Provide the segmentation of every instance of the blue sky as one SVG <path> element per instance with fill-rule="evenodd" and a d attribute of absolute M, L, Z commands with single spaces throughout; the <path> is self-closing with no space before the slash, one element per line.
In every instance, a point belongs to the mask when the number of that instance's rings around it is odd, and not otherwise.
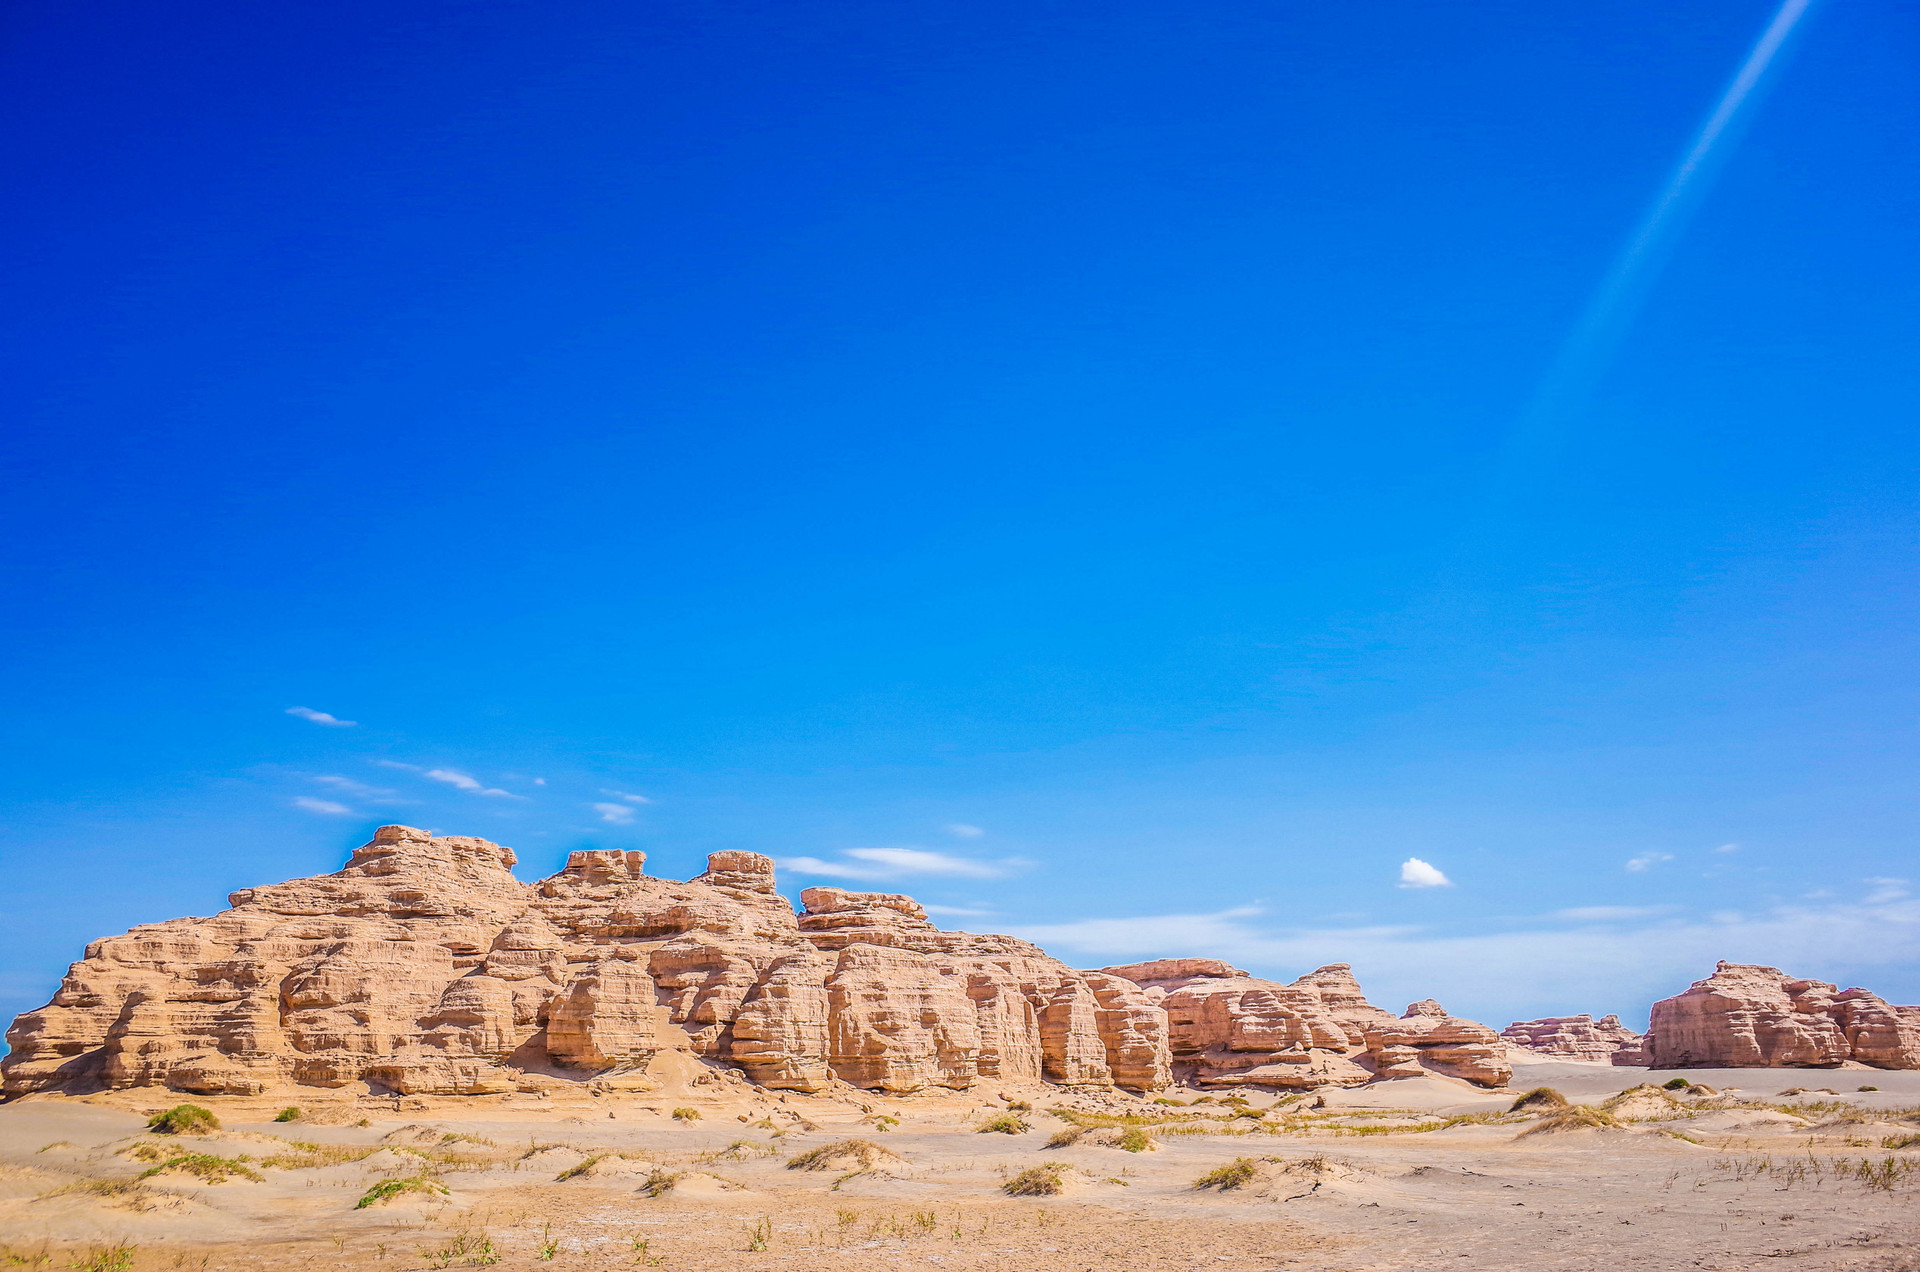
<path fill-rule="evenodd" d="M 65 5 L 25 0 L 0 38 L 6 306 L 0 740 L 0 1014 L 43 1003 L 84 941 L 137 923 L 218 910 L 230 889 L 330 869 L 389 820 L 511 843 L 534 879 L 579 847 L 645 848 L 657 873 L 686 878 L 717 847 L 771 853 L 790 892 L 819 881 L 914 893 L 954 926 L 1030 934 L 1078 965 L 1193 952 L 1285 977 L 1344 958 L 1388 1007 L 1426 996 L 1489 1021 L 1580 1010 L 1635 1016 L 1727 956 L 1920 999 L 1915 707 L 1920 165 L 1915 11 L 1884 0 L 1816 4 L 1694 186 L 1574 392 L 1542 422 L 1535 405 L 1611 269 L 1765 25 L 1772 4 L 758 4 Z M 1448 882 L 1401 887 L 1410 859 Z"/>

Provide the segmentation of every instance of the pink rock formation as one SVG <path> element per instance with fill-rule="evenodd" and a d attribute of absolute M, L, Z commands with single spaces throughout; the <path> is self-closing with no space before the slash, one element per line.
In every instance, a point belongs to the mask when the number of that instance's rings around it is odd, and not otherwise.
<path fill-rule="evenodd" d="M 1451 1016 L 1431 999 L 1412 1005 L 1400 1019 L 1368 1002 L 1346 963 L 1324 966 L 1286 985 L 1258 978 L 1215 959 L 1167 959 L 1102 969 L 1141 987 L 1166 1010 L 1174 1064 L 1201 1086 L 1256 1085 L 1286 1087 L 1357 1084 L 1378 1077 L 1415 1076 L 1435 1072 L 1491 1086 L 1503 1085 L 1513 1074 L 1501 1037 L 1485 1026 Z"/>
<path fill-rule="evenodd" d="M 1568 1017 L 1553 1017 L 1510 1024 L 1500 1035 L 1510 1043 L 1540 1055 L 1579 1061 L 1630 1065 L 1642 1063 L 1642 1036 L 1624 1027 L 1616 1015 L 1610 1014 L 1596 1020 L 1587 1013 Z"/>
<path fill-rule="evenodd" d="M 909 898 L 809 888 L 803 917 L 774 891 L 772 861 L 755 853 L 715 852 L 704 875 L 686 883 L 647 877 L 640 852 L 576 851 L 562 872 L 529 886 L 512 877 L 513 852 L 488 841 L 385 826 L 336 874 L 235 892 L 225 913 L 153 924 L 91 944 L 47 1007 L 20 1015 L 8 1033 L 5 1092 L 153 1085 L 207 1093 L 259 1093 L 286 1084 L 339 1087 L 360 1083 L 405 1094 L 511 1091 L 528 1070 L 560 1069 L 581 1077 L 637 1069 L 664 1051 L 735 1065 L 764 1086 L 819 1091 L 835 1080 L 886 1091 L 968 1087 L 981 1077 L 1153 1090 L 1170 1081 L 1165 1012 L 1137 986 L 1113 974 L 1075 972 L 1022 940 L 937 930 Z"/>
<path fill-rule="evenodd" d="M 1833 984 L 1790 977 L 1777 968 L 1721 962 L 1712 976 L 1694 983 L 1687 991 L 1654 1004 L 1647 1042 L 1648 1062 L 1655 1068 L 1796 1066 L 1832 1066 L 1851 1061 L 1886 1069 L 1920 1069 L 1920 1006 L 1896 1006 L 1861 988 L 1838 991 Z"/>

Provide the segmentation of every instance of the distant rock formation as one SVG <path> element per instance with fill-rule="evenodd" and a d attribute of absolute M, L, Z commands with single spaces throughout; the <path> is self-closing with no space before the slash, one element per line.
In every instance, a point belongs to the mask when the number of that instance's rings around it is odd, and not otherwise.
<path fill-rule="evenodd" d="M 1920 1006 L 1895 1006 L 1861 988 L 1840 991 L 1828 983 L 1791 977 L 1777 968 L 1720 962 L 1712 976 L 1698 981 L 1679 995 L 1654 1003 L 1646 1046 L 1650 1066 L 1656 1068 L 1836 1066 L 1850 1061 L 1885 1069 L 1920 1069 Z"/>
<path fill-rule="evenodd" d="M 4 1092 L 162 1086 L 203 1093 L 258 1093 L 287 1085 L 447 1094 L 509 1091 L 548 1071 L 580 1077 L 631 1072 L 665 1051 L 733 1064 L 762 1086 L 817 1092 L 837 1081 L 889 1092 L 968 1087 L 982 1079 L 1153 1090 L 1170 1082 L 1165 1011 L 1139 987 L 1115 974 L 1076 972 L 1023 940 L 937 930 L 909 897 L 808 888 L 801 917 L 774 890 L 773 862 L 753 852 L 716 852 L 699 878 L 683 883 L 646 876 L 641 852 L 576 851 L 562 872 L 529 886 L 512 877 L 513 851 L 485 840 L 386 826 L 336 874 L 235 892 L 222 914 L 150 924 L 90 944 L 47 1007 L 21 1015 L 8 1032 Z"/>
<path fill-rule="evenodd" d="M 1438 1073 L 1488 1086 L 1504 1085 L 1513 1075 L 1504 1040 L 1489 1027 L 1451 1016 L 1432 999 L 1413 1004 L 1399 1019 L 1368 1002 L 1347 964 L 1330 964 L 1286 984 L 1258 978 L 1215 959 L 1166 959 L 1102 969 L 1107 974 L 1139 985 L 1166 1011 L 1175 1072 L 1204 1087 L 1353 1085 L 1371 1080 Z"/>
<path fill-rule="evenodd" d="M 1588 1013 L 1565 1017 L 1552 1017 L 1511 1023 L 1501 1034 L 1509 1043 L 1540 1055 L 1579 1061 L 1628 1065 L 1644 1064 L 1643 1036 L 1624 1027 L 1615 1014 L 1609 1014 L 1596 1020 Z"/>

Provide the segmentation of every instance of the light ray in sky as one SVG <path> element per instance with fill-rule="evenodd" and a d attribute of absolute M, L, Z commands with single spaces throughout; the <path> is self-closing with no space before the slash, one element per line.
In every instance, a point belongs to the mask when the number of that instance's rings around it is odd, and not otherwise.
<path fill-rule="evenodd" d="M 1523 417 L 1509 459 L 1543 450 L 1600 377 L 1610 355 L 1654 280 L 1687 217 L 1703 195 L 1726 147 L 1719 146 L 1744 120 L 1746 109 L 1779 53 L 1815 0 L 1784 0 L 1712 110 L 1589 303 Z"/>

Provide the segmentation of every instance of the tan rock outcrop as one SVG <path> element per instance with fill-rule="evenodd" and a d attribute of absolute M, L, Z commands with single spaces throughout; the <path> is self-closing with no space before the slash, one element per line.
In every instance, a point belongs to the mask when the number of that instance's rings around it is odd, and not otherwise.
<path fill-rule="evenodd" d="M 1680 994 L 1654 1004 L 1646 1046 L 1648 1061 L 1654 1068 L 1832 1066 L 1851 1061 L 1886 1069 L 1920 1069 L 1920 1006 L 1896 1006 L 1861 988 L 1839 991 L 1833 984 L 1791 977 L 1777 968 L 1720 962 L 1712 976 L 1699 981 Z"/>
<path fill-rule="evenodd" d="M 1102 969 L 1141 987 L 1167 1011 L 1170 1046 L 1177 1069 L 1200 1085 L 1302 1087 L 1357 1084 L 1375 1078 L 1439 1073 L 1491 1086 L 1503 1085 L 1513 1073 L 1501 1037 L 1485 1026 L 1451 1016 L 1432 999 L 1413 1004 L 1400 1019 L 1368 1002 L 1346 963 L 1322 967 L 1286 984 L 1258 978 L 1215 959 L 1165 959 Z"/>
<path fill-rule="evenodd" d="M 207 1093 L 260 1093 L 282 1085 L 366 1086 L 405 1094 L 506 1091 L 535 1074 L 581 1077 L 642 1069 L 663 1052 L 736 1067 L 765 1086 L 818 1092 L 836 1080 L 887 1091 L 968 1087 L 981 1077 L 1153 1090 L 1170 1080 L 1165 1011 L 1137 986 L 1113 974 L 1076 972 L 1016 938 L 939 931 L 909 897 L 809 888 L 802 917 L 774 889 L 773 862 L 753 852 L 715 852 L 705 873 L 689 883 L 648 877 L 640 852 L 576 851 L 561 872 L 529 886 L 512 877 L 513 851 L 486 841 L 385 826 L 335 874 L 235 892 L 221 915 L 156 923 L 92 943 L 48 1006 L 19 1016 L 8 1034 L 5 1092 L 156 1085 Z"/>
<path fill-rule="evenodd" d="M 1595 1063 L 1641 1064 L 1642 1036 L 1624 1027 L 1616 1015 L 1610 1014 L 1597 1019 L 1587 1014 L 1565 1017 L 1552 1017 L 1511 1023 L 1500 1035 L 1511 1044 L 1538 1055 Z"/>

